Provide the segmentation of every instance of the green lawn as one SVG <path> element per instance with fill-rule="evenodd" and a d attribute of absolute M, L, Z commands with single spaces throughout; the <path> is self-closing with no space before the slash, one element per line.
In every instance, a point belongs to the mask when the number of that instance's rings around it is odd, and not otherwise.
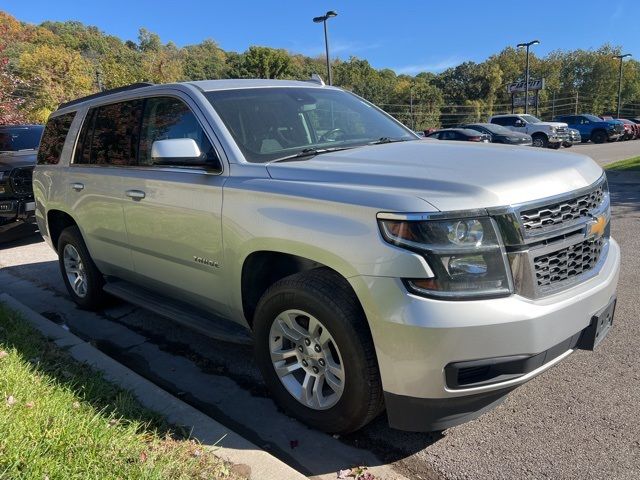
<path fill-rule="evenodd" d="M 640 155 L 632 158 L 616 162 L 606 165 L 606 170 L 623 171 L 640 171 Z"/>
<path fill-rule="evenodd" d="M 50 479 L 204 479 L 237 478 L 222 461 L 194 441 L 180 438 L 179 434 L 159 416 L 141 406 L 131 394 L 109 383 L 87 366 L 76 361 L 36 332 L 14 313 L 0 304 L 0 479 Z"/>

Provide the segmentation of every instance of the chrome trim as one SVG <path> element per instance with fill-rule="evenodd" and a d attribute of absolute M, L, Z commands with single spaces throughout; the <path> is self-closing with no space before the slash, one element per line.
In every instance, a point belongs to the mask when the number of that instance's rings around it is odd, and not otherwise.
<path fill-rule="evenodd" d="M 489 216 L 487 209 L 474 209 L 472 210 L 465 210 L 441 212 L 443 211 L 420 213 L 378 212 L 376 216 L 378 220 L 405 221 L 415 221 L 438 220 L 470 218 L 485 217 Z"/>
<path fill-rule="evenodd" d="M 491 391 L 507 387 L 521 384 L 542 373 L 563 360 L 573 352 L 573 349 L 569 349 L 557 357 L 547 363 L 532 371 L 519 377 L 506 381 L 488 385 L 468 388 L 452 389 L 445 386 L 445 391 L 449 393 L 466 394 L 470 394 Z"/>

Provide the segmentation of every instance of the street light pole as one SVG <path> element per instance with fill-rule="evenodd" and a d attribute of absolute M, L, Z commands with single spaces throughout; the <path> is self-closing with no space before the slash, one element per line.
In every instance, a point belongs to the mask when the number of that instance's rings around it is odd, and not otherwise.
<path fill-rule="evenodd" d="M 337 12 L 333 11 L 327 11 L 325 15 L 313 18 L 313 23 L 323 23 L 324 28 L 325 46 L 326 60 L 327 72 L 328 84 L 332 86 L 332 74 L 330 61 L 329 50 L 328 34 L 327 29 L 327 19 L 337 16 Z"/>
<path fill-rule="evenodd" d="M 621 102 L 621 95 L 622 75 L 623 63 L 623 59 L 632 55 L 630 54 L 624 54 L 620 55 L 614 55 L 613 58 L 619 59 L 619 76 L 618 89 L 617 112 L 617 118 L 620 118 Z"/>
<path fill-rule="evenodd" d="M 526 48 L 526 58 L 525 81 L 525 114 L 528 113 L 528 108 L 529 86 L 529 50 L 532 45 L 537 45 L 540 43 L 538 40 L 534 40 L 526 43 L 521 43 L 517 45 L 517 48 Z"/>

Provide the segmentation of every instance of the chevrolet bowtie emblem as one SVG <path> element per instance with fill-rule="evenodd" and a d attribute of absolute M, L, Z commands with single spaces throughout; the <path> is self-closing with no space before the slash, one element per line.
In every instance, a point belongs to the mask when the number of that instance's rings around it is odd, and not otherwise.
<path fill-rule="evenodd" d="M 589 224 L 588 231 L 588 236 L 595 236 L 600 237 L 604 234 L 607 222 L 605 215 L 600 215 L 595 217 L 592 223 Z"/>

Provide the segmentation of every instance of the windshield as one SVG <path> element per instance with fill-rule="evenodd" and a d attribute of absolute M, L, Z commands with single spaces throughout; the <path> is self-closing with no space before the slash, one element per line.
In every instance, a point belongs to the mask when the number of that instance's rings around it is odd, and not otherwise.
<path fill-rule="evenodd" d="M 30 126 L 28 127 L 18 127 L 4 128 L 0 129 L 0 151 L 13 151 L 37 149 L 39 144 L 41 135 L 43 130 L 43 126 Z"/>
<path fill-rule="evenodd" d="M 583 117 L 592 122 L 602 122 L 602 119 L 594 115 L 588 114 Z"/>
<path fill-rule="evenodd" d="M 271 88 L 256 88 L 212 91 L 205 94 L 231 133 L 246 159 L 251 162 L 262 163 L 291 156 L 301 152 L 341 149 L 363 145 L 373 142 L 403 140 L 417 140 L 417 136 L 397 122 L 387 116 L 365 101 L 347 92 L 332 89 L 275 87 Z"/>
<path fill-rule="evenodd" d="M 542 121 L 536 117 L 531 115 L 525 114 L 526 115 L 521 115 L 521 118 L 525 120 L 528 123 L 538 123 Z"/>
<path fill-rule="evenodd" d="M 478 125 L 479 128 L 483 128 L 489 131 L 494 134 L 513 134 L 513 131 L 503 126 L 495 124 L 481 124 L 483 125 Z M 470 125 L 469 128 L 474 128 L 475 130 L 476 125 Z"/>

